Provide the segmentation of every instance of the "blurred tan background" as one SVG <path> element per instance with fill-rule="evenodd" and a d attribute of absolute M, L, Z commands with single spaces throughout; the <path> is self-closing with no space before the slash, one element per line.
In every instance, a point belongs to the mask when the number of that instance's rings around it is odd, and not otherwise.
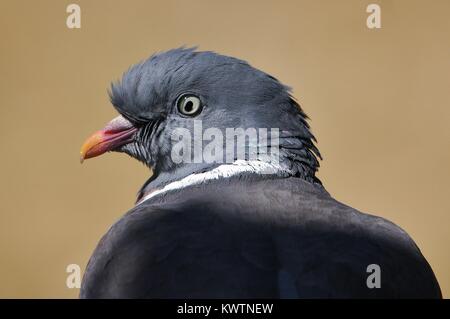
<path fill-rule="evenodd" d="M 211 50 L 245 59 L 294 88 L 294 94 L 312 120 L 311 124 L 324 158 L 319 175 L 327 188 L 336 198 L 358 209 L 390 219 L 409 232 L 433 267 L 445 296 L 450 297 L 450 40 L 450 0 L 393 1 L 255 1 L 85 1 L 35 1 L 1 0 L 0 5 L 0 136 L 1 146 L 0 173 L 0 297 L 63 298 L 77 297 L 79 290 L 66 288 L 66 265 L 78 263 L 83 270 L 96 244 L 112 223 L 133 205 L 136 192 L 150 174 L 142 165 L 124 155 L 111 154 L 79 164 L 79 147 L 85 138 L 116 115 L 105 92 L 111 81 L 118 78 L 128 67 L 155 52 L 185 45 L 199 45 L 200 50 Z M 370 31 L 366 26 L 366 6 L 373 2 L 381 5 L 382 29 Z M 66 24 L 66 6 L 73 2 L 81 6 L 81 29 L 67 29 Z"/>

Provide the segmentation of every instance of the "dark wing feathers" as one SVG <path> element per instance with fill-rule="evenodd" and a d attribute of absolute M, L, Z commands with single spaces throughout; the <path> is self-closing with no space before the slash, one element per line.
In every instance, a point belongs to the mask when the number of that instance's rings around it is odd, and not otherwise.
<path fill-rule="evenodd" d="M 322 297 L 331 298 L 419 297 L 436 298 L 441 296 L 438 284 L 431 269 L 413 242 L 405 232 L 393 224 L 380 218 L 361 213 L 332 199 L 322 188 L 296 178 L 248 180 L 242 179 L 236 180 L 218 180 L 205 185 L 191 187 L 155 198 L 133 209 L 114 225 L 100 242 L 89 263 L 82 283 L 81 298 L 253 298 L 257 297 L 306 298 Z M 367 266 L 374 263 L 381 266 L 381 289 L 367 289 Z"/>

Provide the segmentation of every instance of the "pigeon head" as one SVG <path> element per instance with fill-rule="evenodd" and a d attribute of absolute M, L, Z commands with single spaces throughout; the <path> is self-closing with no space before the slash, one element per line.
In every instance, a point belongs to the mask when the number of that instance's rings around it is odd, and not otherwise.
<path fill-rule="evenodd" d="M 112 84 L 110 92 L 111 102 L 120 115 L 86 141 L 81 150 L 81 160 L 97 156 L 109 151 L 123 152 L 151 167 L 153 171 L 152 181 L 159 176 L 168 181 L 219 165 L 218 159 L 214 162 L 204 160 L 190 161 L 174 160 L 174 133 L 179 131 L 191 133 L 192 141 L 182 144 L 188 148 L 194 149 L 200 143 L 200 149 L 209 142 L 201 133 L 196 135 L 199 124 L 203 133 L 211 129 L 219 130 L 225 138 L 227 128 L 266 129 L 269 136 L 272 129 L 278 129 L 279 153 L 280 166 L 297 176 L 312 182 L 319 182 L 315 175 L 319 165 L 317 158 L 320 154 L 314 144 L 315 140 L 306 121 L 307 117 L 289 93 L 289 89 L 272 76 L 254 68 L 244 61 L 210 52 L 200 52 L 193 49 L 180 48 L 153 55 L 148 59 L 131 67 L 123 76 L 121 80 Z M 231 151 L 223 144 L 223 150 L 214 149 L 227 155 Z M 250 149 L 259 146 L 244 139 Z"/>

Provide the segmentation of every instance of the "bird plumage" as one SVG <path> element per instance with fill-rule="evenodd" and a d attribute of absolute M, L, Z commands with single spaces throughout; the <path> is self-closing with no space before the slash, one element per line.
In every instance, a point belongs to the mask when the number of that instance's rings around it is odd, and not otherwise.
<path fill-rule="evenodd" d="M 410 237 L 400 228 L 382 218 L 364 214 L 336 201 L 319 185 L 312 184 L 295 177 L 286 178 L 248 175 L 217 179 L 155 196 L 132 209 L 113 226 L 100 242 L 89 263 L 84 278 L 81 297 L 87 298 L 334 298 L 440 298 L 440 291 L 431 269 Z M 367 266 L 375 263 L 381 266 L 381 288 L 369 289 L 366 284 Z"/>
<path fill-rule="evenodd" d="M 192 49 L 175 49 L 155 55 L 131 68 L 110 88 L 111 103 L 121 115 L 113 124 L 93 135 L 82 147 L 81 159 L 97 156 L 107 151 L 126 153 L 152 168 L 153 174 L 139 191 L 137 204 L 116 223 L 100 241 L 89 262 L 83 279 L 80 298 L 250 298 L 261 297 L 284 298 L 441 298 L 439 286 L 429 265 L 411 238 L 400 228 L 384 219 L 362 213 L 333 199 L 316 176 L 320 156 L 304 112 L 291 96 L 289 89 L 273 77 L 254 68 L 244 61 L 210 52 L 199 52 Z M 173 160 L 171 133 L 179 127 L 193 132 L 195 120 L 201 121 L 204 129 L 250 128 L 279 129 L 278 161 L 266 171 L 268 163 L 260 158 L 258 165 L 250 161 L 247 154 L 230 162 L 177 162 Z M 193 116 L 180 113 L 179 100 L 187 94 L 202 106 Z M 367 266 L 378 264 L 381 270 L 381 288 L 367 287 Z M 259 149 L 261 141 L 254 145 L 247 141 L 248 147 Z"/>

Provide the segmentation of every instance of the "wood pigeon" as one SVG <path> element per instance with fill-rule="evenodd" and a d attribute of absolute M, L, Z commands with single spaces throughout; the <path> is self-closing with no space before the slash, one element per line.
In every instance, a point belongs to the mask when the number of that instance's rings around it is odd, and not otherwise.
<path fill-rule="evenodd" d="M 80 298 L 441 298 L 441 291 L 431 268 L 414 242 L 404 230 L 387 220 L 360 212 L 335 200 L 326 190 L 316 175 L 321 157 L 303 111 L 290 94 L 290 89 L 271 76 L 238 59 L 190 48 L 180 48 L 156 54 L 129 69 L 119 81 L 113 83 L 109 92 L 112 104 L 120 115 L 85 141 L 81 149 L 81 161 L 111 151 L 125 153 L 150 167 L 154 172 L 138 193 L 137 203 L 103 236 L 90 259 L 82 281 Z M 267 130 L 274 142 L 269 143 L 267 138 L 239 140 L 248 150 L 234 155 L 235 146 L 228 148 L 226 131 L 232 128 Z M 173 136 L 180 128 L 195 137 L 185 142 L 183 152 L 173 153 L 180 140 Z M 215 136 L 214 151 L 214 161 L 198 155 L 198 151 L 213 141 Z M 255 157 L 255 149 L 263 155 L 264 146 L 272 151 L 270 156 Z M 204 134 L 195 135 L 199 123 Z"/>

